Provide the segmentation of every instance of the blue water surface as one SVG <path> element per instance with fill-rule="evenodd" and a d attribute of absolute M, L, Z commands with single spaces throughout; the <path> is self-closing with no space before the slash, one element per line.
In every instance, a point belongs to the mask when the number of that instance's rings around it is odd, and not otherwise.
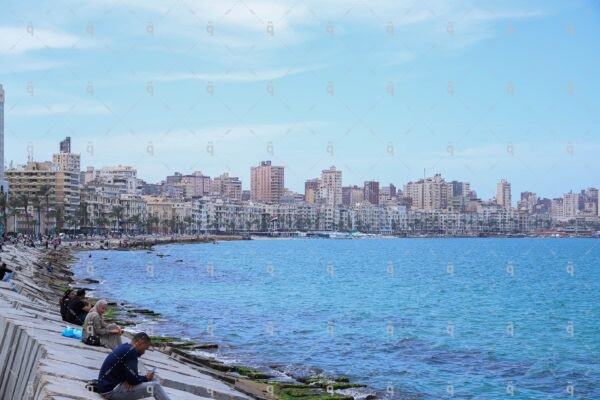
<path fill-rule="evenodd" d="M 596 239 L 378 239 L 341 240 L 307 239 L 234 241 L 211 244 L 168 245 L 156 247 L 155 251 L 99 251 L 79 253 L 74 270 L 76 277 L 101 280 L 94 295 L 123 300 L 162 313 L 163 323 L 154 328 L 157 334 L 184 336 L 200 341 L 215 341 L 221 345 L 220 356 L 243 364 L 264 367 L 276 365 L 297 373 L 307 366 L 322 369 L 326 374 L 349 376 L 353 382 L 365 383 L 382 397 L 408 399 L 495 399 L 600 398 L 600 331 L 597 312 L 600 305 L 600 241 Z"/>

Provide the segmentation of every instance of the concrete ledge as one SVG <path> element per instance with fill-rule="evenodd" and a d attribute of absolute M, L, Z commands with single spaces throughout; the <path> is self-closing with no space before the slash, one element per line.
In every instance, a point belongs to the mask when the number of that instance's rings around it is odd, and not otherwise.
<path fill-rule="evenodd" d="M 54 299 L 56 291 L 49 287 L 58 280 L 44 269 L 40 268 L 43 251 L 19 246 L 18 250 L 12 246 L 5 246 L 5 250 L 0 255 L 14 273 L 12 282 L 0 282 L 0 399 L 55 400 L 86 400 L 101 399 L 100 395 L 85 390 L 85 381 L 97 378 L 100 366 L 110 350 L 105 348 L 88 346 L 77 340 L 61 336 L 63 329 L 72 325 L 63 322 L 58 312 L 58 298 Z M 144 372 L 144 365 L 157 367 L 157 378 L 174 400 L 211 399 L 247 400 L 251 398 L 209 375 L 205 374 L 158 351 L 148 350 L 140 361 L 140 373 Z"/>

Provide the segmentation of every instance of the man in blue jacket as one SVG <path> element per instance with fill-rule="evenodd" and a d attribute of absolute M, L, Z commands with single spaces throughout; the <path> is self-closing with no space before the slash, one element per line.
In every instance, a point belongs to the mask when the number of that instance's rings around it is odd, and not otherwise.
<path fill-rule="evenodd" d="M 138 375 L 138 357 L 142 356 L 151 344 L 151 339 L 146 333 L 142 332 L 136 334 L 130 343 L 118 345 L 106 358 L 101 367 L 98 380 L 98 391 L 105 399 L 118 400 L 134 400 L 149 397 L 153 397 L 158 400 L 171 400 L 159 383 L 153 380 L 154 376 L 154 372 L 149 372 L 145 375 Z"/>

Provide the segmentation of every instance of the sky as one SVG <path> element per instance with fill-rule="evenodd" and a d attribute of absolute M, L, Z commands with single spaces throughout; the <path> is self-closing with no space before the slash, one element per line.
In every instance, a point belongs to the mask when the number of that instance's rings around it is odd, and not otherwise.
<path fill-rule="evenodd" d="M 250 167 L 265 159 L 285 167 L 285 186 L 302 194 L 305 180 L 319 177 L 322 170 L 334 165 L 343 172 L 343 185 L 361 185 L 368 179 L 398 186 L 440 172 L 447 181 L 467 181 L 483 200 L 496 196 L 496 184 L 503 178 L 511 182 L 514 202 L 523 190 L 551 198 L 590 187 L 600 187 L 600 23 L 600 1 L 510 1 L 376 0 L 372 1 L 310 0 L 207 1 L 191 0 L 75 0 L 27 2 L 0 0 L 0 81 L 5 89 L 5 163 L 24 164 L 30 155 L 37 161 L 50 160 L 64 137 L 71 136 L 73 152 L 81 154 L 82 166 L 132 165 L 147 182 L 158 182 L 177 171 L 186 174 L 197 170 L 214 177 L 226 172 L 241 179 L 244 189 L 249 189 Z"/>

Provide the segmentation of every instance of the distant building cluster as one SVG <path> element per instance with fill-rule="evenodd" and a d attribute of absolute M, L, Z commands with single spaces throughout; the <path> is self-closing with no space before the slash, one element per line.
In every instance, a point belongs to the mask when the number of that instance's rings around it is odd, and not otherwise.
<path fill-rule="evenodd" d="M 496 186 L 496 197 L 486 201 L 480 199 L 467 182 L 447 181 L 439 174 L 404 184 L 401 190 L 392 184 L 381 186 L 377 180 L 367 180 L 361 185 L 343 186 L 342 172 L 334 166 L 321 171 L 320 177 L 306 180 L 304 194 L 295 193 L 285 189 L 285 168 L 264 160 L 250 168 L 250 191 L 243 190 L 241 180 L 226 173 L 212 178 L 199 171 L 186 175 L 177 172 L 157 184 L 145 182 L 137 177 L 137 170 L 130 166 L 88 167 L 81 172 L 80 155 L 71 152 L 71 139 L 66 137 L 50 161 L 40 162 L 30 160 L 24 165 L 9 168 L 3 173 L 9 185 L 8 197 L 2 192 L 3 224 L 6 230 L 39 234 L 61 231 L 84 233 L 220 233 L 318 231 L 357 231 L 382 234 L 435 235 L 528 234 L 559 229 L 576 233 L 600 231 L 598 212 L 598 189 L 591 188 L 552 199 L 539 198 L 534 192 L 523 192 L 514 207 L 510 183 L 504 178 Z"/>

